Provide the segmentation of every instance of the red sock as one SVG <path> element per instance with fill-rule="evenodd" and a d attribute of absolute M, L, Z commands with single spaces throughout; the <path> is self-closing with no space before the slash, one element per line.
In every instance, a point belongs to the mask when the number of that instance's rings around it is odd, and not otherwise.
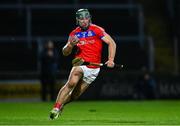
<path fill-rule="evenodd" d="M 61 103 L 55 103 L 54 106 L 54 108 L 56 108 L 60 109 L 62 105 Z"/>

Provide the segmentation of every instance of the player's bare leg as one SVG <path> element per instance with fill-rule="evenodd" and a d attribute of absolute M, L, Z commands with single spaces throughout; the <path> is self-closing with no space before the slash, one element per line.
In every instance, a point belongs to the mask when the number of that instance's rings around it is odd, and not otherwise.
<path fill-rule="evenodd" d="M 72 92 L 72 93 L 69 94 L 67 99 L 65 103 L 63 104 L 67 104 L 70 103 L 70 102 L 75 100 L 79 98 L 81 95 L 81 93 L 82 95 L 89 86 L 89 84 L 88 84 L 84 81 L 81 79 Z"/>
<path fill-rule="evenodd" d="M 79 97 L 89 86 L 89 84 L 88 84 L 82 80 L 79 81 L 79 82 L 73 90 L 71 93 L 70 91 L 70 93 L 67 97 L 65 102 L 60 110 L 59 114 L 60 113 L 61 113 L 63 109 L 63 106 L 79 98 Z"/>
<path fill-rule="evenodd" d="M 58 118 L 59 114 L 61 111 L 63 107 L 64 103 L 66 103 L 67 99 L 68 101 L 69 95 L 73 90 L 76 86 L 81 78 L 82 78 L 83 73 L 82 69 L 78 66 L 79 67 L 73 67 L 70 74 L 67 82 L 60 90 L 57 97 L 56 102 L 54 106 L 54 107 L 50 113 L 50 117 L 51 119 L 55 119 Z"/>
<path fill-rule="evenodd" d="M 89 84 L 88 84 L 82 80 L 79 81 L 79 82 L 70 94 L 68 95 L 64 104 L 65 105 L 79 98 L 79 97 L 89 86 Z M 62 111 L 59 112 L 58 110 L 58 113 L 62 112 L 63 106 L 62 107 L 60 110 Z"/>

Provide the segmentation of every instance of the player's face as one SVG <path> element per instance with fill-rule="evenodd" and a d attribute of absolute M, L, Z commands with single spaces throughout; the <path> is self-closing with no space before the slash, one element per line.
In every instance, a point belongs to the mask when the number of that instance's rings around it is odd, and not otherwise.
<path fill-rule="evenodd" d="M 80 18 L 79 20 L 78 18 L 79 26 L 83 28 L 87 28 L 88 27 L 90 22 L 90 18 Z"/>

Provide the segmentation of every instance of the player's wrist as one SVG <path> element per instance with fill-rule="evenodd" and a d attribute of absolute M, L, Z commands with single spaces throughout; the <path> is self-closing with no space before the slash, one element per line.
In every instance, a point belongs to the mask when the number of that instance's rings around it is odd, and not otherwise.
<path fill-rule="evenodd" d="M 114 62 L 114 58 L 108 58 L 108 61 Z"/>

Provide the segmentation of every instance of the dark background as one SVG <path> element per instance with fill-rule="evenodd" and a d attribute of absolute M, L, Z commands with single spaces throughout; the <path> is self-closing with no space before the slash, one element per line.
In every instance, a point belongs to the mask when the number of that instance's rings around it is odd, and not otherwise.
<path fill-rule="evenodd" d="M 39 70 L 38 61 L 39 63 L 39 50 L 44 42 L 50 40 L 54 41 L 59 53 L 58 78 L 59 80 L 66 79 L 70 69 L 71 69 L 71 62 L 73 55 L 65 58 L 60 51 L 65 44 L 69 34 L 76 26 L 75 21 L 75 14 L 76 10 L 83 7 L 88 8 L 92 16 L 92 22 L 104 28 L 114 39 L 117 45 L 117 52 L 115 62 L 119 64 L 123 64 L 124 68 L 120 70 L 116 69 L 110 70 L 106 69 L 102 69 L 99 79 L 95 82 L 100 87 L 93 87 L 88 92 L 86 98 L 89 96 L 90 100 L 93 96 L 90 95 L 92 90 L 97 93 L 103 89 L 103 84 L 111 85 L 112 90 L 119 89 L 116 94 L 110 94 L 107 96 L 103 94 L 96 94 L 101 98 L 121 99 L 128 98 L 133 98 L 132 86 L 136 83 L 138 77 L 143 73 L 142 69 L 145 68 L 155 77 L 159 90 L 157 92 L 161 95 L 157 98 L 179 98 L 179 65 L 180 53 L 179 49 L 180 29 L 179 23 L 180 17 L 180 5 L 178 0 L 126 0 L 116 1 L 118 0 L 110 0 L 96 1 L 88 0 L 84 1 L 80 0 L 43 0 L 45 1 L 38 0 L 34 1 L 26 0 L 1 0 L 0 3 L 0 60 L 0 76 L 1 82 L 13 80 L 38 80 Z M 104 63 L 107 59 L 107 45 L 104 45 L 102 61 Z M 53 6 L 59 6 L 56 8 L 47 8 L 52 5 Z M 171 90 L 170 86 L 178 90 Z M 97 7 L 91 7 L 92 4 Z M 94 91 L 94 88 L 99 89 Z M 149 42 L 152 42 L 150 46 Z M 44 4 L 46 7 L 43 8 Z"/>

